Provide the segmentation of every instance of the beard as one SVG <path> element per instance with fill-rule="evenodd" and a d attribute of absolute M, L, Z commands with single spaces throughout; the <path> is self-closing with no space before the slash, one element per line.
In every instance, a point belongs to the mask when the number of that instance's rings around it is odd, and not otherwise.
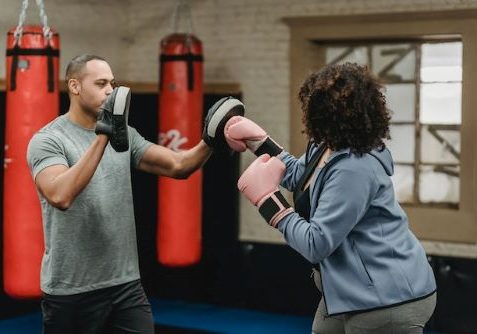
<path fill-rule="evenodd" d="M 99 114 L 100 108 L 102 104 L 101 104 L 97 106 L 92 105 L 91 102 L 81 99 L 80 101 L 80 105 L 83 111 L 88 115 L 95 119 L 96 119 L 97 115 Z"/>

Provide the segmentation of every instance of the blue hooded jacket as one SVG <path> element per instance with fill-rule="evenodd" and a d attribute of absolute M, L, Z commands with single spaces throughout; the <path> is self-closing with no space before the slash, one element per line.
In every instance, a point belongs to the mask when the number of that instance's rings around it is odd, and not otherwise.
<path fill-rule="evenodd" d="M 436 290 L 435 279 L 423 248 L 408 226 L 407 216 L 396 200 L 392 182 L 390 177 L 393 173 L 393 162 L 389 150 L 374 150 L 367 154 L 360 155 L 352 153 L 349 148 L 332 153 L 324 167 L 318 169 L 310 185 L 310 220 L 307 221 L 294 212 L 284 217 L 276 227 L 282 232 L 287 243 L 313 264 L 319 264 L 325 301 L 329 315 L 385 307 L 428 296 Z M 286 171 L 281 185 L 293 192 L 305 170 L 305 155 L 298 159 L 286 152 L 281 155 L 281 160 L 286 164 Z M 311 155 L 319 148 L 313 146 Z"/>

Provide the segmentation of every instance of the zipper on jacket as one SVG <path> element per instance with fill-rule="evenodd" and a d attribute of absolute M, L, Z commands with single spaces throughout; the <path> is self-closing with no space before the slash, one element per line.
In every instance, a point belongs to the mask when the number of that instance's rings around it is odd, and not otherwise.
<path fill-rule="evenodd" d="M 326 317 L 329 317 L 329 314 L 326 300 L 325 293 L 324 283 L 323 276 L 323 271 L 321 269 L 321 262 L 319 265 L 320 271 L 320 275 L 322 290 L 322 295 L 326 311 Z"/>
<path fill-rule="evenodd" d="M 321 268 L 321 264 L 319 263 L 320 264 L 313 265 L 313 268 L 310 277 L 314 282 L 315 280 L 316 271 L 318 272 L 320 276 L 320 280 L 321 290 L 317 287 L 318 291 L 320 291 L 322 295 L 323 300 L 325 305 L 326 312 L 326 316 L 324 317 L 328 317 L 329 316 L 328 311 L 325 294 L 324 292 L 323 277 Z"/>
<path fill-rule="evenodd" d="M 334 157 L 323 167 L 318 176 L 317 181 L 319 181 L 318 188 L 318 193 L 317 198 L 319 199 L 320 196 L 324 185 L 324 178 L 328 170 L 336 163 L 350 154 L 346 153 L 348 152 L 344 152 Z M 319 266 L 320 276 L 322 288 L 322 292 L 321 290 L 323 300 L 325 305 L 327 317 L 330 317 L 329 313 L 326 300 L 324 283 L 323 274 L 324 273 L 321 269 L 321 263 L 320 261 Z M 310 197 L 312 196 L 312 192 L 310 192 Z"/>

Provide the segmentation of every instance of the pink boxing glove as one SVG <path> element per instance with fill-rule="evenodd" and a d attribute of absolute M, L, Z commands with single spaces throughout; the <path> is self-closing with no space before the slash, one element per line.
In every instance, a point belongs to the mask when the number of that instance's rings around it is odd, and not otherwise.
<path fill-rule="evenodd" d="M 234 116 L 227 121 L 224 128 L 224 136 L 230 148 L 238 152 L 242 152 L 249 148 L 255 155 L 259 156 L 265 153 L 271 156 L 275 156 L 279 154 L 283 151 L 283 148 L 273 141 L 261 127 L 254 122 L 242 116 Z"/>
<path fill-rule="evenodd" d="M 244 172 L 238 180 L 238 188 L 254 205 L 258 207 L 261 215 L 271 226 L 276 227 L 280 220 L 289 213 L 294 211 L 281 193 L 278 187 L 283 177 L 285 170 L 285 166 L 282 161 L 275 157 L 271 157 L 267 154 L 263 154 L 254 161 Z"/>

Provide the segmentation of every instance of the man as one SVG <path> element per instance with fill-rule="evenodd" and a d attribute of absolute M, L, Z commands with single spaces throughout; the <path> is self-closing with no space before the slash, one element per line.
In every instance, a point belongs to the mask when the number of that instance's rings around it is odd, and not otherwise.
<path fill-rule="evenodd" d="M 211 155 L 215 132 L 223 134 L 224 122 L 234 114 L 243 114 L 243 105 L 237 100 L 228 98 L 218 101 L 209 111 L 206 121 L 203 140 L 189 150 L 176 152 L 145 140 L 134 128 L 128 127 L 127 122 L 130 93 L 127 87 L 114 88 L 115 81 L 111 68 L 103 58 L 92 55 L 82 55 L 71 60 L 66 71 L 66 78 L 70 103 L 69 111 L 51 122 L 34 135 L 28 147 L 28 162 L 39 194 L 42 210 L 45 240 L 45 249 L 41 272 L 41 288 L 44 294 L 42 305 L 44 333 L 154 333 L 153 322 L 150 305 L 140 283 L 130 173 L 130 166 L 154 174 L 176 178 L 186 178 L 204 164 Z"/>

